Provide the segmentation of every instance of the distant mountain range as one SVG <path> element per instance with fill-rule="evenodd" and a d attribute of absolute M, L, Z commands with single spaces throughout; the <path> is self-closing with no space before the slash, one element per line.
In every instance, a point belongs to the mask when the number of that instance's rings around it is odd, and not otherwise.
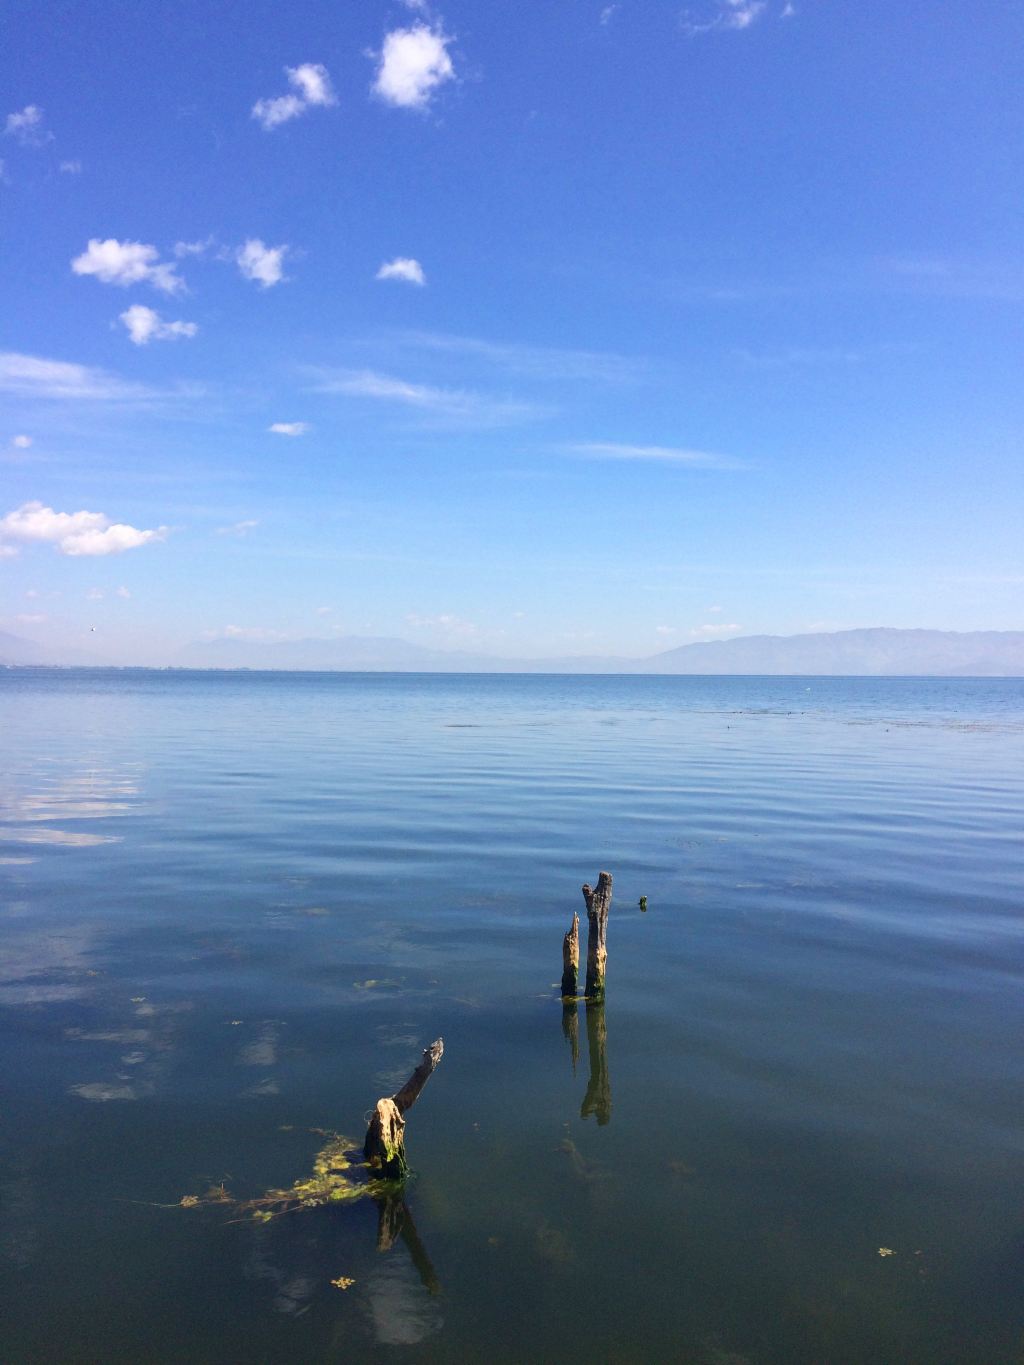
<path fill-rule="evenodd" d="M 430 649 L 398 638 L 347 636 L 331 639 L 291 640 L 271 643 L 233 638 L 189 644 L 169 665 L 182 668 L 219 669 L 430 672 L 599 673 L 851 676 L 1024 676 L 1024 631 L 959 632 L 887 628 L 869 628 L 788 636 L 745 636 L 723 641 L 691 643 L 644 658 L 605 656 L 511 659 L 470 652 Z M 52 650 L 0 631 L 0 665 L 99 665 L 103 661 L 80 650 Z"/>
<path fill-rule="evenodd" d="M 44 646 L 0 630 L 0 666 L 104 666 L 105 661 L 88 651 L 71 647 L 58 649 Z"/>
<path fill-rule="evenodd" d="M 1024 632 L 995 631 L 957 632 L 919 629 L 867 628 L 836 632 L 780 636 L 761 635 L 685 645 L 647 659 L 645 670 L 658 673 L 871 676 L 1024 676 Z"/>

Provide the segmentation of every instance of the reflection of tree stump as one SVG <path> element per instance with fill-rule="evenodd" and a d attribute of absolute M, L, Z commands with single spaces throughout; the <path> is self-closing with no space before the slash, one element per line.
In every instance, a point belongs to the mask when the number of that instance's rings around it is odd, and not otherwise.
<path fill-rule="evenodd" d="M 563 1034 L 569 1044 L 572 1058 L 572 1068 L 575 1075 L 579 1057 L 578 1007 L 576 999 L 566 999 L 563 1003 L 562 1028 Z"/>
<path fill-rule="evenodd" d="M 377 1247 L 378 1252 L 389 1252 L 397 1239 L 401 1237 L 406 1246 L 423 1285 L 431 1295 L 438 1295 L 441 1291 L 441 1285 L 430 1259 L 419 1237 L 410 1211 L 400 1193 L 390 1193 L 376 1199 L 379 1213 Z"/>
<path fill-rule="evenodd" d="M 563 971 L 561 985 L 562 997 L 576 997 L 578 988 L 579 944 L 579 917 L 574 911 L 572 925 L 563 938 Z"/>
<path fill-rule="evenodd" d="M 404 1179 L 409 1172 L 404 1146 L 405 1113 L 410 1109 L 443 1055 L 443 1040 L 439 1039 L 424 1051 L 422 1060 L 402 1089 L 391 1098 L 381 1098 L 377 1103 L 366 1134 L 364 1153 L 372 1166 L 378 1168 L 384 1177 L 390 1179 Z"/>
<path fill-rule="evenodd" d="M 607 954 L 606 943 L 607 920 L 612 898 L 612 876 L 603 870 L 599 875 L 596 891 L 586 884 L 581 888 L 586 904 L 588 919 L 587 970 L 585 995 L 589 998 L 598 999 L 603 997 L 605 986 L 605 971 Z"/>
<path fill-rule="evenodd" d="M 595 1115 L 599 1126 L 607 1125 L 611 1119 L 612 1100 L 606 1053 L 606 1029 L 604 1003 L 598 1000 L 588 1000 L 586 1007 L 586 1020 L 590 1073 L 587 1089 L 581 1108 L 581 1118 Z"/>

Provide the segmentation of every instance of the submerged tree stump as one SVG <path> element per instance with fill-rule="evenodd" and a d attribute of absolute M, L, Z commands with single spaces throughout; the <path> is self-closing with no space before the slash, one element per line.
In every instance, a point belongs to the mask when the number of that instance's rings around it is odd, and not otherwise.
<path fill-rule="evenodd" d="M 562 952 L 563 958 L 563 971 L 561 985 L 562 997 L 576 997 L 578 989 L 579 946 L 579 916 L 574 912 L 571 926 L 564 936 Z"/>
<path fill-rule="evenodd" d="M 586 883 L 582 888 L 588 916 L 587 968 L 585 993 L 588 999 L 600 999 L 604 996 L 607 952 L 606 943 L 607 920 L 612 898 L 612 875 L 605 871 L 600 871 L 596 890 Z"/>
<path fill-rule="evenodd" d="M 379 1169 L 383 1178 L 400 1180 L 407 1176 L 409 1169 L 404 1146 L 405 1113 L 412 1107 L 426 1082 L 439 1063 L 443 1054 L 443 1039 L 438 1039 L 424 1051 L 422 1060 L 403 1087 L 392 1097 L 379 1098 L 369 1124 L 364 1144 L 364 1154 L 372 1166 Z"/>

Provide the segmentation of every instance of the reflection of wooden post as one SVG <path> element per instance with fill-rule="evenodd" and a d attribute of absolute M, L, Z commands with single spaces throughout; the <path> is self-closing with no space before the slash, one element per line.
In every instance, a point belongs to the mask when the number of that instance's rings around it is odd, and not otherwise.
<path fill-rule="evenodd" d="M 586 1020 L 590 1073 L 587 1090 L 581 1108 L 581 1118 L 596 1115 L 599 1127 L 608 1124 L 611 1118 L 612 1100 L 606 1053 L 606 1035 L 605 1014 L 603 1001 L 588 1000 L 586 1007 Z"/>
<path fill-rule="evenodd" d="M 606 943 L 607 919 L 612 897 L 612 876 L 603 870 L 599 876 L 596 890 L 585 884 L 582 891 L 586 904 L 588 920 L 587 972 L 585 993 L 588 998 L 599 999 L 603 997 L 605 985 L 605 971 L 607 954 Z"/>
<path fill-rule="evenodd" d="M 571 926 L 564 936 L 562 952 L 563 958 L 563 971 L 561 985 L 562 997 L 576 997 L 578 988 L 579 944 L 579 916 L 574 912 Z"/>
<path fill-rule="evenodd" d="M 443 1040 L 439 1039 L 424 1051 L 422 1061 L 399 1092 L 392 1097 L 378 1100 L 368 1128 L 364 1144 L 364 1153 L 371 1165 L 379 1169 L 384 1178 L 403 1179 L 409 1172 L 404 1146 L 404 1115 L 412 1106 L 443 1055 Z"/>

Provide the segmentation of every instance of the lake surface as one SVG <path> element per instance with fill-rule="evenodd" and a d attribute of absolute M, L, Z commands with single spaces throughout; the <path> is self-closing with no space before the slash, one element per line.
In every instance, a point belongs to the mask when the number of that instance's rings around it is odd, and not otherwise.
<path fill-rule="evenodd" d="M 1020 1361 L 1024 1330 L 1024 932 L 1024 685 L 1021 681 L 242 674 L 0 670 L 0 1072 L 3 1086 L 0 1185 L 0 1354 L 6 1362 L 674 1361 L 726 1365 Z M 395 1091 L 439 1034 L 446 1055 L 407 1121 L 414 1176 L 379 1251 L 379 1210 L 372 1198 L 260 1220 L 232 1204 L 179 1205 L 220 1185 L 241 1201 L 307 1177 L 327 1129 L 361 1140 L 374 1100 Z M 601 868 L 614 874 L 606 1004 L 562 1010 L 561 938 Z"/>

